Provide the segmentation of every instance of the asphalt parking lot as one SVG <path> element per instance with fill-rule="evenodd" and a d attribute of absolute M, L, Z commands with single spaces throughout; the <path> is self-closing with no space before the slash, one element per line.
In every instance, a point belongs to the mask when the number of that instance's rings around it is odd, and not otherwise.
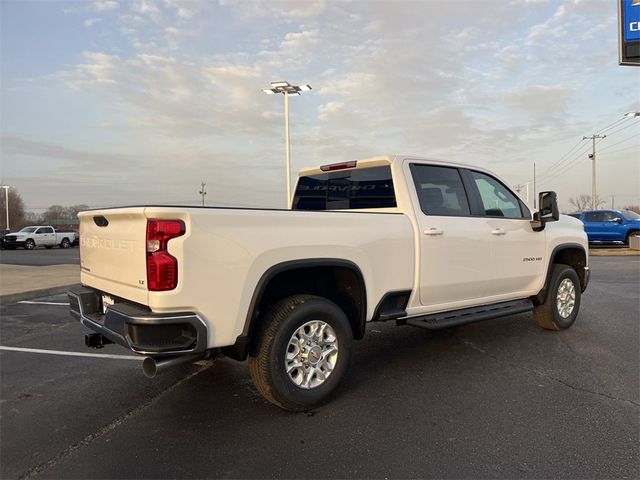
<path fill-rule="evenodd" d="M 48 249 L 42 248 L 37 248 L 33 250 L 15 249 L 17 250 L 0 250 L 0 263 L 4 264 L 30 266 L 40 266 L 70 264 L 79 264 L 79 248 L 75 247 L 65 249 L 59 248 Z"/>
<path fill-rule="evenodd" d="M 223 358 L 179 368 L 149 381 L 141 374 L 141 361 L 114 344 L 99 351 L 85 349 L 83 341 L 84 328 L 68 316 L 65 296 L 46 297 L 33 302 L 2 305 L 1 378 L 1 478 L 399 478 L 433 477 L 448 478 L 638 478 L 640 471 L 640 430 L 639 339 L 640 257 L 592 257 L 592 282 L 582 302 L 581 314 L 572 329 L 557 333 L 539 329 L 528 313 L 436 333 L 388 324 L 370 324 L 365 339 L 357 344 L 351 372 L 329 405 L 301 414 L 285 413 L 265 401 L 252 385 L 245 364 Z M 37 353 L 6 348 L 55 350 L 64 354 Z M 100 355 L 93 357 L 71 355 L 75 352 Z"/>

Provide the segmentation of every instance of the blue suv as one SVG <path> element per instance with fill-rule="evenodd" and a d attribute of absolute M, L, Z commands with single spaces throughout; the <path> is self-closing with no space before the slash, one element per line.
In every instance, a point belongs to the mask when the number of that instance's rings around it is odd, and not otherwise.
<path fill-rule="evenodd" d="M 619 241 L 629 244 L 630 237 L 634 235 L 640 235 L 640 215 L 630 210 L 596 210 L 570 214 L 570 215 L 581 220 L 584 224 L 585 231 L 589 241 L 610 242 Z"/>

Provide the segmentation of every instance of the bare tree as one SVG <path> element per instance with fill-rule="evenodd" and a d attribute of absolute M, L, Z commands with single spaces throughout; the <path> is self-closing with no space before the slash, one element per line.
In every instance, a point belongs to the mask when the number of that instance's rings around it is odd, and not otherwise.
<path fill-rule="evenodd" d="M 623 208 L 626 210 L 628 210 L 633 211 L 639 214 L 640 214 L 640 205 L 628 205 Z"/>
<path fill-rule="evenodd" d="M 13 188 L 8 189 L 9 205 L 9 225 L 13 231 L 22 227 L 24 222 L 25 212 L 24 203 L 18 191 Z M 5 195 L 6 189 L 2 189 L 2 193 L 0 195 L 0 228 L 7 228 L 6 211 L 6 199 Z"/>
<path fill-rule="evenodd" d="M 569 203 L 576 208 L 577 212 L 578 211 L 590 210 L 592 206 L 592 198 L 590 195 L 582 194 L 574 198 L 574 197 L 569 198 Z M 601 200 L 598 195 L 596 198 L 596 209 L 606 204 L 605 200 Z"/>

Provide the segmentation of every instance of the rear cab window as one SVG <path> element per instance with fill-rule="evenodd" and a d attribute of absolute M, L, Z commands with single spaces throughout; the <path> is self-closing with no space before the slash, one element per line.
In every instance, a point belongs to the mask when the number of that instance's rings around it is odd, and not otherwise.
<path fill-rule="evenodd" d="M 344 210 L 393 208 L 397 206 L 391 171 L 391 167 L 387 165 L 367 168 L 342 170 L 300 177 L 296 189 L 293 201 L 293 210 Z"/>

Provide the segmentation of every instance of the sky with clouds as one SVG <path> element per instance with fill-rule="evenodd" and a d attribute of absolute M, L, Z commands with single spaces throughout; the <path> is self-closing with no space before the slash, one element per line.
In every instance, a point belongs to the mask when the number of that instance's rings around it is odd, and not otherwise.
<path fill-rule="evenodd" d="M 52 204 L 97 206 L 150 203 L 198 204 L 201 180 L 207 183 L 207 204 L 275 207 L 284 205 L 284 140 L 282 96 L 267 96 L 260 90 L 276 79 L 310 84 L 314 89 L 290 100 L 293 172 L 303 167 L 389 153 L 410 154 L 487 166 L 515 186 L 531 181 L 536 161 L 539 189 L 557 190 L 561 207 L 569 211 L 568 198 L 591 191 L 590 143 L 581 137 L 604 131 L 609 136 L 598 143 L 598 189 L 604 198 L 616 195 L 616 205 L 640 203 L 640 118 L 622 117 L 627 112 L 640 110 L 640 68 L 617 65 L 617 5 L 615 0 L 519 0 L 325 1 L 145 0 L 51 1 L 1 0 L 1 181 L 18 189 L 28 208 L 37 212 Z"/>

